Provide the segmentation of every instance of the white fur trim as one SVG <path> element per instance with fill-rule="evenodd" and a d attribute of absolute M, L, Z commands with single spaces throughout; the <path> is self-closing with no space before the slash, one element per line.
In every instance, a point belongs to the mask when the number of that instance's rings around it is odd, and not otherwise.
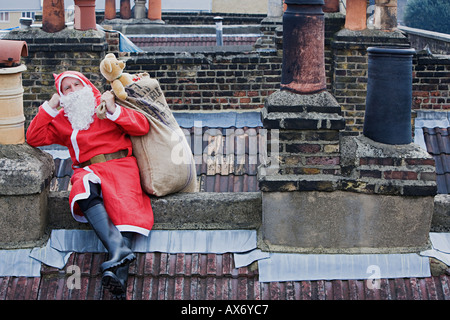
<path fill-rule="evenodd" d="M 71 135 L 71 140 L 72 144 L 75 154 L 76 159 L 79 163 L 80 162 L 79 158 L 79 154 L 80 152 L 78 144 L 76 138 L 79 131 L 77 128 L 75 131 L 74 129 Z"/>
<path fill-rule="evenodd" d="M 117 229 L 121 232 L 133 232 L 141 234 L 147 237 L 149 235 L 150 231 L 150 230 L 143 228 L 131 225 L 116 225 Z"/>
<path fill-rule="evenodd" d="M 116 109 L 114 113 L 113 114 L 109 114 L 107 111 L 106 116 L 107 118 L 112 121 L 116 121 L 120 115 L 121 114 L 121 110 L 122 110 L 120 105 L 116 104 Z"/>
<path fill-rule="evenodd" d="M 48 101 L 45 101 L 42 106 L 45 111 L 51 116 L 53 117 L 53 118 L 57 116 L 59 112 L 55 109 L 50 107 Z"/>
<path fill-rule="evenodd" d="M 82 223 L 88 223 L 87 219 L 83 216 L 75 215 L 74 212 L 74 208 L 75 202 L 79 200 L 88 199 L 91 193 L 90 188 L 89 182 L 91 182 L 97 184 L 101 184 L 101 180 L 95 173 L 94 174 L 90 168 L 86 167 L 85 170 L 89 172 L 88 174 L 83 177 L 83 184 L 86 191 L 83 193 L 77 194 L 73 199 L 70 206 L 71 212 L 72 215 L 75 220 Z"/>

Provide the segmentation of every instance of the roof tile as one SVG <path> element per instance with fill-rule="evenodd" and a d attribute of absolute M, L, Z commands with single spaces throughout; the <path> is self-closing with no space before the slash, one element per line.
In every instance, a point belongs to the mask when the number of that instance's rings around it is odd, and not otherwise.
<path fill-rule="evenodd" d="M 450 300 L 450 275 L 442 275 L 425 278 L 412 278 L 380 279 L 380 289 L 369 289 L 367 280 L 327 280 L 271 282 L 259 283 L 258 272 L 254 265 L 238 268 L 234 268 L 233 254 L 190 254 L 186 253 L 172 254 L 153 252 L 151 253 L 137 253 L 137 260 L 130 265 L 126 299 L 133 300 L 258 300 Z M 41 277 L 30 278 L 24 277 L 0 277 L 0 300 L 109 300 L 113 298 L 110 293 L 102 288 L 99 268 L 100 264 L 106 257 L 106 253 L 73 253 L 63 271 L 43 265 L 41 269 Z M 80 268 L 80 279 L 79 286 L 69 287 L 69 277 L 72 273 L 70 268 L 74 265 Z"/>
<path fill-rule="evenodd" d="M 437 192 L 440 194 L 448 194 L 450 191 L 450 137 L 449 132 L 450 128 L 428 128 L 424 127 L 423 129 L 425 145 L 428 151 L 433 157 L 435 161 L 436 172 Z"/>

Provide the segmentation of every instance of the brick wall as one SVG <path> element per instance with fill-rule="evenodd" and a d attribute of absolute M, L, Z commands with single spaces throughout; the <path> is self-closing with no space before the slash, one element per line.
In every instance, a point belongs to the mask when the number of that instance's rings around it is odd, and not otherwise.
<path fill-rule="evenodd" d="M 131 73 L 146 72 L 158 79 L 170 105 L 173 110 L 193 110 L 217 111 L 224 110 L 259 110 L 269 95 L 279 88 L 282 60 L 282 26 L 275 24 L 261 27 L 265 32 L 274 31 L 273 45 L 266 43 L 258 50 L 247 52 L 160 53 L 145 53 L 121 54 L 127 61 L 126 71 Z M 39 29 L 34 28 L 28 31 L 21 30 L 10 32 L 7 37 L 13 40 L 26 40 L 29 47 L 29 56 L 23 59 L 28 69 L 23 75 L 24 95 L 24 112 L 28 123 L 37 111 L 37 106 L 50 97 L 54 90 L 53 74 L 68 70 L 76 70 L 84 73 L 102 90 L 108 88 L 99 71 L 99 63 L 106 53 L 111 52 L 118 54 L 118 34 L 98 31 L 79 31 L 67 29 L 55 34 L 46 33 Z M 362 132 L 364 116 L 367 76 L 367 47 L 378 45 L 409 45 L 407 39 L 397 33 L 386 33 L 370 31 L 357 32 L 339 31 L 343 26 L 344 20 L 340 14 L 326 14 L 325 61 L 328 91 L 332 93 L 341 106 L 346 122 L 346 127 L 342 134 L 357 135 Z M 420 57 L 414 59 L 413 110 L 426 109 L 448 110 L 450 103 L 448 95 L 450 59 L 447 55 L 438 57 Z"/>
<path fill-rule="evenodd" d="M 415 144 L 399 145 L 387 145 L 378 143 L 362 136 L 355 137 L 349 136 L 343 139 L 342 144 L 342 179 L 339 186 L 341 190 L 370 194 L 378 194 L 400 196 L 424 196 L 435 195 L 437 190 L 436 183 L 435 161 L 428 153 Z"/>
<path fill-rule="evenodd" d="M 307 175 L 328 174 L 335 175 L 340 174 L 339 134 L 339 131 L 325 130 L 280 130 L 279 134 L 280 148 L 280 168 L 279 173 L 285 175 Z"/>
<path fill-rule="evenodd" d="M 259 53 L 253 52 L 244 53 L 236 52 L 223 52 L 191 54 L 187 53 L 170 53 L 158 54 L 154 53 L 136 54 L 128 54 L 126 71 L 130 73 L 147 72 L 159 81 L 168 103 L 173 110 L 206 110 L 210 111 L 259 109 L 263 106 L 265 98 L 279 88 L 281 77 L 280 71 L 282 59 L 273 51 Z"/>
<path fill-rule="evenodd" d="M 450 88 L 450 56 L 439 56 L 435 57 L 423 56 L 419 56 L 414 60 L 413 81 L 413 110 L 440 110 L 445 111 L 450 109 L 450 98 L 449 94 Z"/>

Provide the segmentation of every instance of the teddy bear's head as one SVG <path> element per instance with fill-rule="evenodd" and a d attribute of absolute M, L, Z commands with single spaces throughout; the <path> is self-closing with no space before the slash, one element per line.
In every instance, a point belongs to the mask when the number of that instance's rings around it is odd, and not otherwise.
<path fill-rule="evenodd" d="M 123 70 L 125 67 L 125 63 L 122 61 L 117 60 L 117 59 L 113 53 L 110 53 L 105 56 L 105 58 L 101 61 L 100 66 L 100 70 L 102 74 L 108 81 L 112 81 L 119 78 L 122 74 Z"/>

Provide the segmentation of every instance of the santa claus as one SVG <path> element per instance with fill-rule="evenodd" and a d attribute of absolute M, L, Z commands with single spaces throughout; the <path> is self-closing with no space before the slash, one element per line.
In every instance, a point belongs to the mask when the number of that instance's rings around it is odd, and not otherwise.
<path fill-rule="evenodd" d="M 122 107 L 116 104 L 112 93 L 108 91 L 102 94 L 82 73 L 71 71 L 67 71 L 55 76 L 56 92 L 49 101 L 44 102 L 27 130 L 27 143 L 34 147 L 55 144 L 68 147 L 73 164 L 74 173 L 71 179 L 72 187 L 69 198 L 72 215 L 78 222 L 89 222 L 109 253 L 109 259 L 100 266 L 103 273 L 102 283 L 118 296 L 125 294 L 128 272 L 128 264 L 136 258 L 130 248 L 133 235 L 137 233 L 147 236 L 153 225 L 153 214 L 149 197 L 142 191 L 136 158 L 132 156 L 132 144 L 129 136 L 145 135 L 150 129 L 148 120 L 142 114 Z M 96 116 L 95 109 L 103 100 L 106 104 L 107 118 L 102 120 Z"/>

